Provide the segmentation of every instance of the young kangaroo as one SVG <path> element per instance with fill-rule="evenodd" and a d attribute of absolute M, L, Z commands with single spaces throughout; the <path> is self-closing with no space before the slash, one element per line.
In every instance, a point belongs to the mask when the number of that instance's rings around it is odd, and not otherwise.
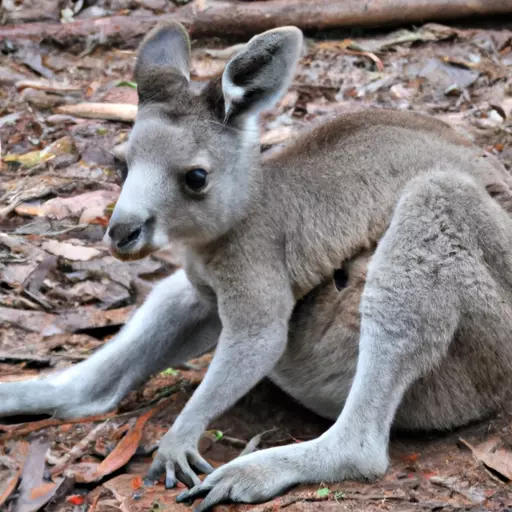
<path fill-rule="evenodd" d="M 203 497 L 200 512 L 224 500 L 262 502 L 298 483 L 377 477 L 386 472 L 388 439 L 392 424 L 405 429 L 448 429 L 491 414 L 501 405 L 512 371 L 512 219 L 503 204 L 512 197 L 508 172 L 441 122 L 421 115 L 377 110 L 340 117 L 293 143 L 288 149 L 261 159 L 257 115 L 278 101 L 290 83 L 303 46 L 301 31 L 291 26 L 256 35 L 228 64 L 222 76 L 196 95 L 189 90 L 190 44 L 185 30 L 178 24 L 164 24 L 149 33 L 139 49 L 135 70 L 140 105 L 127 150 L 128 171 L 106 237 L 114 255 L 122 259 L 140 258 L 170 243 L 184 251 L 184 268 L 160 283 L 118 336 L 86 361 L 59 374 L 33 381 L 0 384 L 0 414 L 45 412 L 61 417 L 83 416 L 111 410 L 132 389 L 155 372 L 217 348 L 205 378 L 161 442 L 148 477 L 156 480 L 165 471 L 168 488 L 179 480 L 193 488 L 180 495 L 181 502 Z M 214 471 L 198 452 L 198 440 L 209 423 L 243 396 L 266 375 L 301 403 L 336 423 L 314 441 L 259 451 L 239 458 Z M 349 279 L 339 292 L 332 281 L 333 271 L 343 267 Z M 210 473 L 201 484 L 196 472 Z"/>

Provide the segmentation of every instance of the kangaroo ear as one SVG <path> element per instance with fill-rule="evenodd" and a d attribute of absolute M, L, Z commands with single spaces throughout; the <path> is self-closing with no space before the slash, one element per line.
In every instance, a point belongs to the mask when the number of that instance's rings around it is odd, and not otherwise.
<path fill-rule="evenodd" d="M 165 22 L 159 24 L 147 34 L 139 48 L 135 66 L 134 75 L 140 94 L 141 90 L 154 88 L 154 81 L 155 77 L 164 75 L 168 81 L 174 79 L 188 84 L 190 77 L 190 40 L 184 27 L 176 22 Z"/>
<path fill-rule="evenodd" d="M 224 98 L 226 121 L 239 116 L 256 115 L 262 110 L 270 108 L 280 99 L 291 83 L 303 46 L 303 34 L 298 28 L 289 26 L 267 31 L 252 38 L 243 49 L 228 62 L 222 77 L 222 90 Z"/>

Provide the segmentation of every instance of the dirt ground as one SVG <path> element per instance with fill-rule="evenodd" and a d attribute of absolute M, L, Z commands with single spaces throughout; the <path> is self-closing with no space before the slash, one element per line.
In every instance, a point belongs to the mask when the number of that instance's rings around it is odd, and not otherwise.
<path fill-rule="evenodd" d="M 135 49 L 87 43 L 67 48 L 36 42 L 14 42 L 4 39 L 0 44 L 0 381 L 15 381 L 63 368 L 82 360 L 115 334 L 158 279 L 176 270 L 171 247 L 139 262 L 121 263 L 110 257 L 100 241 L 119 191 L 113 148 L 126 139 L 137 98 L 132 78 Z M 323 120 L 352 110 L 383 107 L 425 112 L 446 120 L 512 168 L 512 31 L 496 24 L 482 28 L 456 28 L 433 24 L 378 33 L 309 34 L 307 53 L 291 89 L 274 110 L 262 116 L 262 151 L 274 150 L 298 133 Z M 119 409 L 107 416 L 66 424 L 50 418 L 8 418 L 0 426 L 0 510 L 96 511 L 170 511 L 188 508 L 175 502 L 176 491 L 165 490 L 162 484 L 146 489 L 141 482 L 157 441 L 169 427 L 205 373 L 210 355 L 178 368 L 169 369 L 126 398 Z M 512 408 L 489 420 L 448 434 L 394 435 L 391 445 L 391 467 L 385 478 L 375 483 L 344 482 L 337 485 L 300 486 L 270 503 L 255 506 L 227 505 L 216 509 L 303 512 L 318 510 L 468 511 L 512 511 Z M 201 441 L 203 455 L 216 466 L 236 457 L 251 439 L 263 433 L 259 448 L 309 440 L 324 431 L 330 423 L 307 412 L 268 382 L 264 382 L 212 426 Z M 220 72 L 237 47 L 219 38 L 193 41 L 192 83 L 198 88 Z M 47 0 L 38 5 L 27 1 L 25 9 L 6 11 L 8 23 L 35 20 L 34 10 L 48 3 L 47 18 L 53 20 L 55 3 Z M 157 0 L 119 3 L 118 10 L 157 12 Z M 90 102 L 110 104 L 108 109 L 89 106 Z"/>

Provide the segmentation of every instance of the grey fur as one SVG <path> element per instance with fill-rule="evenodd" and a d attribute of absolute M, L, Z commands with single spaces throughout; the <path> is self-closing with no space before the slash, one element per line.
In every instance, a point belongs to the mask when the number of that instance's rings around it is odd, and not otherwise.
<path fill-rule="evenodd" d="M 289 83 L 303 42 L 296 28 L 281 28 L 255 37 L 228 65 L 225 77 L 194 97 L 175 70 L 154 72 L 153 51 L 138 54 L 146 87 L 126 152 L 129 172 L 110 224 L 130 232 L 142 226 L 140 238 L 125 251 L 112 244 L 114 254 L 123 259 L 140 257 L 170 242 L 183 252 L 184 269 L 160 284 L 120 334 L 88 360 L 58 375 L 35 381 L 0 384 L 0 415 L 42 411 L 65 417 L 99 413 L 114 407 L 126 393 L 159 370 L 205 352 L 217 343 L 216 353 L 205 378 L 161 443 L 149 476 L 156 479 L 165 470 L 168 487 L 180 479 L 195 488 L 182 494 L 183 501 L 206 495 L 199 511 L 226 499 L 249 502 L 266 500 L 297 483 L 380 477 L 386 470 L 388 438 L 392 424 L 405 429 L 448 429 L 487 416 L 502 406 L 512 371 L 512 235 L 510 175 L 494 160 L 438 120 L 412 113 L 373 111 L 345 116 L 317 128 L 285 150 L 261 160 L 256 114 L 276 101 Z M 314 441 L 247 454 L 218 469 L 200 483 L 192 468 L 207 472 L 212 470 L 196 451 L 199 437 L 211 422 L 267 375 L 288 393 L 315 412 L 336 421 L 331 429 Z M 198 166 L 209 171 L 208 184 L 200 193 L 187 190 L 183 173 Z M 165 25 L 166 39 L 150 34 L 145 42 L 172 39 L 175 53 L 189 48 L 182 29 Z M 347 286 L 339 292 L 332 282 L 333 270 L 342 266 L 349 272 Z M 174 55 L 172 62 L 186 62 L 184 55 Z M 231 87 L 235 64 L 239 83 Z M 242 93 L 255 85 L 258 93 Z"/>

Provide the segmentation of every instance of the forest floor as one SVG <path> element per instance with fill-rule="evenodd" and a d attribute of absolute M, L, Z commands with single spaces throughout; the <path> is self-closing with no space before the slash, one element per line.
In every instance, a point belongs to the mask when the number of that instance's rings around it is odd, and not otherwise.
<path fill-rule="evenodd" d="M 115 103 L 114 114 L 130 116 L 138 97 L 131 83 L 135 49 L 92 44 L 78 51 L 40 42 L 0 42 L 0 351 L 0 381 L 16 381 L 61 369 L 84 359 L 116 333 L 158 280 L 176 270 L 171 247 L 138 262 L 122 263 L 112 259 L 100 241 L 119 190 L 112 148 L 126 139 L 131 123 L 81 117 L 75 107 L 85 102 Z M 384 107 L 430 113 L 455 126 L 512 169 L 512 32 L 499 26 L 472 29 L 429 24 L 421 27 L 377 33 L 353 33 L 351 38 L 327 38 L 319 34 L 307 41 L 309 50 L 290 90 L 275 108 L 262 117 L 262 151 L 278 147 L 314 123 L 353 110 Z M 174 501 L 178 491 L 165 490 L 162 484 L 146 489 L 141 480 L 151 460 L 151 449 L 169 427 L 205 373 L 210 355 L 181 368 L 170 369 L 152 378 L 140 391 L 131 393 L 114 413 L 74 424 L 39 418 L 12 418 L 0 425 L 0 510 L 96 511 L 163 511 L 188 510 Z M 445 435 L 392 436 L 390 471 L 376 483 L 345 482 L 334 485 L 302 486 L 269 503 L 255 506 L 227 505 L 216 509 L 272 511 L 349 510 L 443 511 L 512 510 L 512 414 L 505 411 L 495 418 Z M 306 411 L 265 381 L 232 410 L 214 422 L 201 443 L 204 456 L 216 466 L 236 457 L 252 437 L 264 433 L 259 448 L 309 440 L 324 431 L 330 423 Z M 220 72 L 236 48 L 221 39 L 193 40 L 192 80 L 197 89 Z M 158 1 L 147 1 L 150 10 Z"/>

